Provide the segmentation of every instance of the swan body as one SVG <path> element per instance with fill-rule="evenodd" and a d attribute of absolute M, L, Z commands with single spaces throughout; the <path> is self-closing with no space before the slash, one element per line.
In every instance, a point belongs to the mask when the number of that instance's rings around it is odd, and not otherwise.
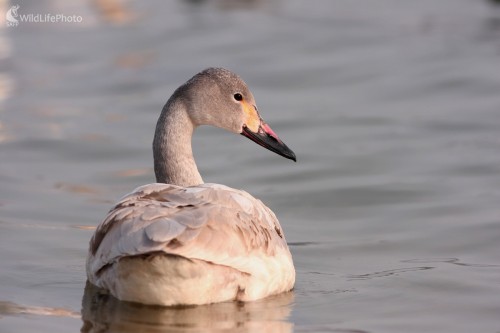
<path fill-rule="evenodd" d="M 157 124 L 153 146 L 157 183 L 141 186 L 121 199 L 97 228 L 91 240 L 86 265 L 88 279 L 92 284 L 105 289 L 120 300 L 165 306 L 206 304 L 231 300 L 248 301 L 291 290 L 295 281 L 295 272 L 291 255 L 279 222 L 274 213 L 260 201 L 244 191 L 217 184 L 204 183 L 198 171 L 192 154 L 191 139 L 194 129 L 202 124 L 214 125 L 246 136 L 261 145 L 283 156 L 295 160 L 293 153 L 260 117 L 253 98 L 245 83 L 232 72 L 218 68 L 210 68 L 198 74 L 174 92 L 164 108 Z"/>

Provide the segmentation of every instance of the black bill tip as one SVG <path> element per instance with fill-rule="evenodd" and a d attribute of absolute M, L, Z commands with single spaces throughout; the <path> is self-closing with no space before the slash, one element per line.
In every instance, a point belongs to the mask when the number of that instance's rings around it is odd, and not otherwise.
<path fill-rule="evenodd" d="M 241 134 L 246 137 L 265 148 L 275 153 L 293 161 L 296 162 L 296 156 L 294 152 L 284 143 L 279 139 L 277 135 L 273 132 L 267 124 L 260 126 L 258 132 L 251 131 L 248 127 L 244 126 Z"/>

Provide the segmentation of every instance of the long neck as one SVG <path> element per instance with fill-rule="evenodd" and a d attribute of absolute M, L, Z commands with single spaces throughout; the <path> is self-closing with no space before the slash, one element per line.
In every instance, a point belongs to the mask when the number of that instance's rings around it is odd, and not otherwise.
<path fill-rule="evenodd" d="M 203 181 L 196 165 L 193 155 L 191 142 L 194 126 L 187 113 L 186 105 L 182 101 L 173 99 L 166 104 L 157 123 L 153 144 L 154 164 L 155 173 L 157 182 L 183 186 L 202 185 Z"/>

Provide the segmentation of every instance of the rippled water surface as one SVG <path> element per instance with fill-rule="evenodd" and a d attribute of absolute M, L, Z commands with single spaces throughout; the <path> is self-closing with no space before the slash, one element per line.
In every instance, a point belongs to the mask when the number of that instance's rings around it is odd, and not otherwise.
<path fill-rule="evenodd" d="M 500 10 L 487 1 L 450 0 L 304 1 L 218 1 L 75 1 L 17 1 L 20 13 L 58 13 L 82 15 L 82 24 L 21 23 L 18 27 L 0 29 L 0 332 L 184 332 L 499 332 L 500 320 Z M 204 180 L 247 190 L 275 210 L 287 235 L 298 273 L 294 292 L 247 304 L 230 303 L 177 309 L 153 308 L 124 303 L 86 288 L 84 264 L 89 237 L 114 201 L 137 186 L 153 181 L 151 144 L 155 122 L 163 105 L 176 87 L 207 66 L 223 66 L 238 72 L 252 88 L 263 117 L 297 154 L 298 163 L 292 163 L 244 139 L 214 128 L 200 128 L 194 139 L 195 154 Z M 0 5 L 5 12 L 13 3 Z"/>

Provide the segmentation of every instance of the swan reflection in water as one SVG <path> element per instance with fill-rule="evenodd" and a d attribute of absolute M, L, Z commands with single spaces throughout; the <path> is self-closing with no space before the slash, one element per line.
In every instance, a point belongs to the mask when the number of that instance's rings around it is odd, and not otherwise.
<path fill-rule="evenodd" d="M 82 315 L 83 325 L 81 329 L 81 333 L 128 332 L 138 332 L 146 330 L 150 332 L 218 332 L 222 331 L 235 332 L 274 332 L 279 333 L 292 332 L 293 324 L 288 321 L 293 306 L 294 296 L 293 292 L 288 292 L 253 302 L 227 302 L 208 305 L 180 307 L 170 307 L 150 306 L 120 301 L 107 293 L 102 289 L 96 287 L 87 282 L 82 302 Z"/>

